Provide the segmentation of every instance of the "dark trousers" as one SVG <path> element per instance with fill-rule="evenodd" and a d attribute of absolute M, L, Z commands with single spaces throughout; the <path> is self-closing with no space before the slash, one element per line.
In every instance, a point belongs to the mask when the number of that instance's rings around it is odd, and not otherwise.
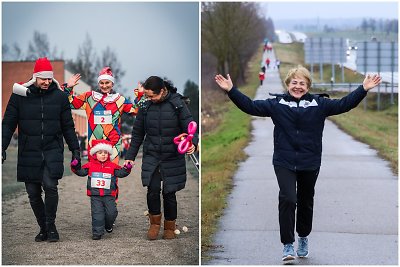
<path fill-rule="evenodd" d="M 116 218 L 117 218 L 118 212 L 116 204 L 116 198 L 112 196 L 91 196 L 91 204 L 92 226 L 92 231 L 93 235 L 104 235 L 104 229 L 110 229 L 112 228 Z"/>
<path fill-rule="evenodd" d="M 161 200 L 160 196 L 162 176 L 158 167 L 153 174 L 150 183 L 148 187 L 147 196 L 147 202 L 149 213 L 153 215 L 157 215 L 161 213 Z M 177 217 L 177 207 L 176 192 L 165 193 L 163 189 L 162 196 L 163 194 L 164 218 L 167 220 L 175 220 Z"/>
<path fill-rule="evenodd" d="M 319 168 L 312 171 L 294 171 L 278 166 L 274 166 L 275 171 L 280 189 L 279 194 L 279 213 L 280 235 L 282 244 L 292 243 L 295 241 L 294 234 L 296 207 L 297 206 L 296 231 L 300 237 L 307 237 L 310 233 L 312 229 L 313 210 L 315 187 L 316 182 L 319 172 Z M 297 191 L 296 188 L 296 183 L 297 185 Z"/>
<path fill-rule="evenodd" d="M 41 229 L 47 229 L 49 225 L 54 225 L 55 221 L 58 204 L 58 179 L 51 178 L 47 166 L 44 166 L 44 171 L 43 176 L 42 183 L 33 183 L 25 182 L 26 193 L 27 192 L 30 204 L 38 223 Z M 43 202 L 42 195 L 42 188 L 45 193 L 44 201 Z"/>

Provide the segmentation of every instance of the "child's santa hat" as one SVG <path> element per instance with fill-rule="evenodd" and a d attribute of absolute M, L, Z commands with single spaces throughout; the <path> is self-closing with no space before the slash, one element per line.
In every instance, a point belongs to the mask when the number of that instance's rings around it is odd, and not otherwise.
<path fill-rule="evenodd" d="M 113 150 L 113 147 L 111 142 L 107 140 L 93 140 L 92 142 L 92 146 L 90 149 L 90 155 L 92 156 L 96 153 L 101 150 L 105 150 L 106 151 L 111 155 Z"/>
<path fill-rule="evenodd" d="M 51 78 L 56 85 L 61 91 L 61 88 L 57 80 L 54 79 L 53 69 L 51 64 L 47 57 L 43 57 L 45 58 L 39 58 L 35 63 L 35 64 L 33 72 L 32 79 L 25 83 L 20 84 L 18 83 L 14 83 L 13 88 L 13 93 L 23 96 L 27 96 L 28 87 L 36 82 L 36 78 L 41 78 L 46 79 Z"/>
<path fill-rule="evenodd" d="M 112 71 L 110 67 L 105 67 L 100 71 L 97 81 L 99 84 L 100 80 L 110 80 L 114 85 L 115 83 L 115 79 L 114 79 Z"/>

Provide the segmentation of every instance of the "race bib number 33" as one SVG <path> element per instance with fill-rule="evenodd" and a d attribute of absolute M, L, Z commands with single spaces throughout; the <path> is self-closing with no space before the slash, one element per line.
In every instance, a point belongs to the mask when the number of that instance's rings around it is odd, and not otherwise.
<path fill-rule="evenodd" d="M 112 117 L 111 110 L 105 110 L 103 111 L 94 111 L 94 123 L 97 124 L 112 124 Z"/>
<path fill-rule="evenodd" d="M 91 179 L 91 187 L 93 188 L 97 188 L 110 189 L 111 181 L 111 174 L 98 172 L 92 172 Z"/>

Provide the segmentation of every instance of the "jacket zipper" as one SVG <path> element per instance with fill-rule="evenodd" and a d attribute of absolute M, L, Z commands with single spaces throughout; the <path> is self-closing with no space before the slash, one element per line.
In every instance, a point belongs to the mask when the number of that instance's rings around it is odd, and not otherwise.
<path fill-rule="evenodd" d="M 159 149 L 161 155 L 162 152 L 162 144 L 161 129 L 161 104 L 159 107 L 159 120 L 158 118 L 159 124 Z"/>
<path fill-rule="evenodd" d="M 298 122 L 299 124 L 298 118 L 299 120 L 299 102 L 296 102 L 297 106 L 296 107 L 297 118 L 296 119 L 296 144 L 297 148 L 296 146 L 295 157 L 295 163 L 294 170 L 297 171 L 298 152 L 298 147 L 299 135 Z"/>
<path fill-rule="evenodd" d="M 44 138 L 44 133 L 43 135 L 44 127 L 44 113 L 43 108 L 44 110 L 43 101 L 43 95 L 41 95 L 41 139 L 42 151 L 41 149 L 42 156 L 42 160 L 44 160 L 43 146 Z"/>

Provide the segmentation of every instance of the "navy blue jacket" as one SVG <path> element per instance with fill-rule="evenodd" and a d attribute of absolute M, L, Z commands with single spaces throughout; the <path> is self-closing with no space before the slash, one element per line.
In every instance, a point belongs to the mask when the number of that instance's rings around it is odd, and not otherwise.
<path fill-rule="evenodd" d="M 277 97 L 264 100 L 252 100 L 235 88 L 229 91 L 228 95 L 235 105 L 245 113 L 256 116 L 271 117 L 274 124 L 274 145 L 273 164 L 287 168 L 291 170 L 314 170 L 320 167 L 321 163 L 322 145 L 322 139 L 324 124 L 326 117 L 343 113 L 348 111 L 357 106 L 367 94 L 362 85 L 357 88 L 357 89 L 341 99 L 330 99 L 317 95 L 307 93 L 300 99 L 296 99 L 289 94 L 278 95 Z"/>

